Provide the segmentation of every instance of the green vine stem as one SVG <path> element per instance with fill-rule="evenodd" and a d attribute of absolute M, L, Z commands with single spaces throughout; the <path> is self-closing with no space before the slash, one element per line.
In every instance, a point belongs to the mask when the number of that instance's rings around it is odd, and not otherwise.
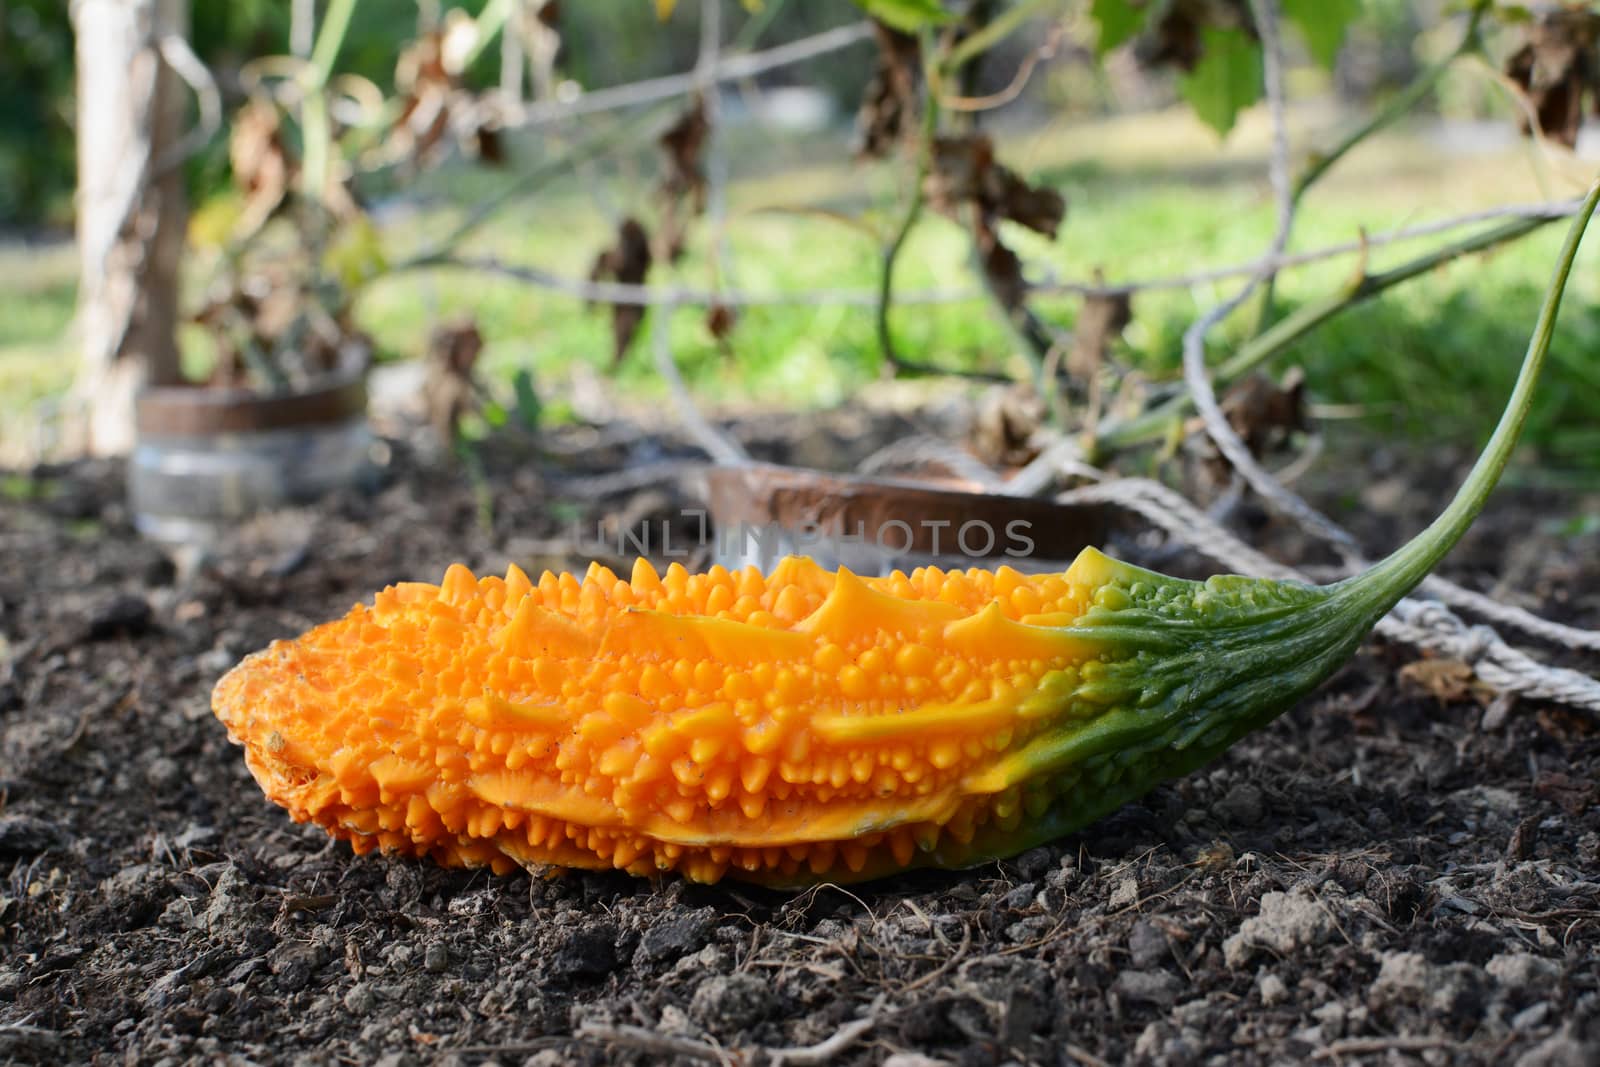
<path fill-rule="evenodd" d="M 1017 31 L 1030 20 L 1062 6 L 1060 0 L 1021 0 L 1017 4 L 963 40 L 952 49 L 944 64 L 945 70 L 952 73 L 984 54 Z"/>
<path fill-rule="evenodd" d="M 1060 7 L 1060 0 L 1024 0 L 940 55 L 934 55 L 933 34 L 923 34 L 923 53 L 929 57 L 924 69 L 925 101 L 914 183 L 904 214 L 884 250 L 876 312 L 877 337 L 887 372 L 900 371 L 947 373 L 952 372 L 902 359 L 895 344 L 890 318 L 892 307 L 895 270 L 906 243 L 926 208 L 925 184 L 931 173 L 934 143 L 941 123 L 941 95 L 944 81 L 1036 17 Z M 1046 328 L 1028 308 L 1011 309 L 1004 304 L 977 258 L 981 255 L 974 245 L 974 268 L 984 283 L 984 291 L 995 314 L 1015 344 L 1030 360 L 1038 387 L 1045 388 L 1041 378 L 1052 343 Z M 1009 381 L 1006 376 L 981 373 L 962 375 L 986 380 Z"/>
<path fill-rule="evenodd" d="M 1490 5 L 1490 0 L 1476 0 L 1470 11 L 1467 25 L 1459 41 L 1450 52 L 1426 68 L 1365 121 L 1350 131 L 1329 150 L 1312 153 L 1304 169 L 1292 183 L 1290 195 L 1290 230 L 1302 200 L 1309 190 L 1347 155 L 1370 137 L 1404 117 L 1432 92 L 1444 76 L 1459 59 L 1481 49 L 1480 25 Z M 1255 321 L 1250 331 L 1252 335 L 1263 333 L 1273 314 L 1276 278 L 1275 274 L 1267 279 L 1255 308 Z"/>
<path fill-rule="evenodd" d="M 320 205 L 326 203 L 333 148 L 333 141 L 326 88 L 346 36 L 358 0 L 331 0 L 311 57 L 301 82 L 304 149 L 303 192 L 309 201 Z"/>
<path fill-rule="evenodd" d="M 1377 565 L 1337 586 L 1335 596 L 1348 599 L 1374 621 L 1424 578 L 1461 537 L 1481 511 L 1509 461 L 1531 409 L 1535 387 L 1550 349 L 1563 294 L 1587 225 L 1600 200 L 1600 182 L 1590 189 L 1571 225 L 1512 394 L 1489 442 L 1445 511 L 1422 532 Z"/>
<path fill-rule="evenodd" d="M 910 196 L 900 222 L 883 252 L 876 312 L 877 334 L 886 374 L 901 369 L 914 369 L 901 359 L 895 346 L 890 318 L 893 299 L 894 276 L 898 260 L 926 205 L 925 185 L 931 173 L 935 139 L 939 128 L 940 110 L 940 81 L 938 63 L 931 61 L 925 64 L 924 109 L 917 148 L 917 159 Z M 932 36 L 926 32 L 921 40 L 924 55 L 932 51 Z"/>
<path fill-rule="evenodd" d="M 1334 316 L 1381 293 L 1459 257 L 1486 250 L 1526 236 L 1556 220 L 1554 216 L 1516 218 L 1433 251 L 1378 274 L 1361 274 L 1333 294 L 1303 306 L 1239 348 L 1215 373 L 1220 386 L 1257 369 Z M 1192 402 L 1186 392 L 1134 418 L 1104 425 L 1089 444 L 1091 458 L 1167 438 L 1174 423 L 1192 414 Z"/>

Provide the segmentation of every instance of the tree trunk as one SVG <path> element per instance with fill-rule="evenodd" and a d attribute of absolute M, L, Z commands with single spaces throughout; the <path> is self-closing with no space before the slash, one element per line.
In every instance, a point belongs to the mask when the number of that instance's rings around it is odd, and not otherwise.
<path fill-rule="evenodd" d="M 72 0 L 71 13 L 76 35 L 78 146 L 77 232 L 81 265 L 77 329 L 82 348 L 74 391 L 81 422 L 74 432 L 74 444 L 94 455 L 122 454 L 133 446 L 133 398 L 145 384 L 170 384 L 180 380 L 176 335 L 178 312 L 178 269 L 184 241 L 185 207 L 181 161 L 171 155 L 181 137 L 186 108 L 183 85 L 161 58 L 161 40 L 188 34 L 188 0 Z"/>

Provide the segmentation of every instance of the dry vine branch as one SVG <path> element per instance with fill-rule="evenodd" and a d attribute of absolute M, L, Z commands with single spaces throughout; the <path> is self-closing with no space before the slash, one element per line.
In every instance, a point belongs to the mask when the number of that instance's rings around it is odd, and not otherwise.
<path fill-rule="evenodd" d="M 670 304 L 656 310 L 651 326 L 657 370 L 667 383 L 677 409 L 676 414 L 696 443 L 720 466 L 741 466 L 750 463 L 750 456 L 738 442 L 714 426 L 699 409 L 676 364 L 670 341 L 670 323 L 675 308 Z"/>
<path fill-rule="evenodd" d="M 1443 247 L 1380 274 L 1362 274 L 1329 296 L 1306 304 L 1239 349 L 1218 368 L 1217 377 L 1229 382 L 1261 365 L 1335 315 L 1378 294 L 1461 256 L 1484 250 L 1521 237 L 1545 225 L 1550 219 L 1536 215 L 1526 215 Z M 1102 453 L 1164 437 L 1174 422 L 1187 414 L 1193 399 L 1187 392 L 1132 418 L 1104 423 L 1093 438 L 1094 449 Z"/>
<path fill-rule="evenodd" d="M 1409 113 L 1434 89 L 1454 64 L 1464 56 L 1477 52 L 1482 47 L 1478 28 L 1489 5 L 1485 0 L 1477 0 L 1470 12 L 1468 23 L 1459 41 L 1452 51 L 1425 69 L 1368 119 L 1350 131 L 1327 151 L 1313 153 L 1300 175 L 1294 179 L 1288 195 L 1287 206 L 1290 213 L 1289 230 L 1292 235 L 1294 213 L 1309 190 L 1346 155 L 1377 132 L 1391 125 Z M 1253 334 L 1264 329 L 1271 314 L 1276 280 L 1275 276 L 1268 281 L 1262 296 Z M 1285 204 L 1280 194 L 1280 205 Z"/>
<path fill-rule="evenodd" d="M 508 264 L 492 257 L 462 257 L 443 248 L 405 260 L 391 269 L 401 271 L 434 267 L 486 271 L 585 301 L 656 306 L 670 303 L 689 306 L 724 304 L 731 307 L 818 306 L 877 307 L 879 295 L 862 290 L 824 289 L 784 293 L 716 292 L 678 287 L 657 287 L 591 283 L 536 266 Z M 1045 281 L 1031 286 L 1033 293 L 1096 296 L 1134 295 L 1143 292 L 1184 289 L 1252 274 L 1270 268 L 1281 272 L 1372 249 L 1402 243 L 1484 222 L 1504 219 L 1540 224 L 1571 216 L 1577 201 L 1555 201 L 1546 203 L 1508 206 L 1483 210 L 1400 229 L 1297 254 L 1258 257 L 1246 262 L 1174 276 L 1140 279 L 1122 283 Z M 986 298 L 979 289 L 932 289 L 894 294 L 897 305 L 929 305 L 974 302 Z M 1509 228 L 1447 247 L 1427 260 L 1432 265 L 1525 234 L 1538 226 Z M 1373 275 L 1373 283 L 1388 275 Z M 1251 346 L 1265 342 L 1267 333 Z"/>
<path fill-rule="evenodd" d="M 1253 276 L 1234 297 L 1213 309 L 1190 327 L 1183 337 L 1183 371 L 1190 398 L 1218 450 L 1252 487 L 1278 509 L 1351 557 L 1359 551 L 1353 537 L 1296 495 L 1283 489 L 1255 460 L 1222 411 L 1205 365 L 1205 339 L 1208 332 L 1246 301 L 1274 272 L 1270 267 Z M 1282 255 L 1292 229 L 1296 205 L 1289 174 L 1285 87 L 1277 0 L 1251 0 L 1251 8 L 1262 45 L 1267 98 L 1272 117 L 1274 145 L 1270 163 L 1270 174 L 1277 205 L 1277 226 L 1267 258 Z"/>
<path fill-rule="evenodd" d="M 704 85 L 705 75 L 698 71 L 668 76 L 590 92 L 568 102 L 543 102 L 506 116 L 506 128 L 533 128 L 580 116 L 653 104 L 689 95 Z M 719 59 L 710 77 L 717 83 L 736 82 L 834 53 L 872 39 L 871 23 L 862 22 L 838 28 L 767 50 L 736 57 Z"/>

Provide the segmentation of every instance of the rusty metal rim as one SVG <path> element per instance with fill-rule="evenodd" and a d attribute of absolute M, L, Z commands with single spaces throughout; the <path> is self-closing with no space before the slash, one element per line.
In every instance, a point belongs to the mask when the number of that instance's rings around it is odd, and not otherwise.
<path fill-rule="evenodd" d="M 892 523 L 908 527 L 913 537 L 911 552 L 930 552 L 937 530 L 945 530 L 946 545 L 963 524 L 978 520 L 1002 531 L 1013 520 L 1023 520 L 1040 556 L 1068 559 L 1085 545 L 1102 543 L 1116 522 L 1115 512 L 1101 505 L 1065 505 L 1029 497 L 1010 497 L 987 491 L 974 483 L 953 479 L 921 481 L 901 478 L 881 478 L 760 464 L 746 466 L 713 468 L 705 472 L 705 494 L 712 519 L 720 528 L 745 523 L 798 529 L 809 524 L 829 534 L 862 530 L 871 538 Z"/>
<path fill-rule="evenodd" d="M 338 374 L 329 377 L 324 385 L 301 391 L 273 395 L 244 389 L 222 389 L 199 385 L 156 386 L 140 392 L 136 402 L 136 424 L 140 436 L 167 438 L 200 437 L 232 433 L 253 433 L 335 423 L 364 415 L 368 404 L 365 374 Z"/>

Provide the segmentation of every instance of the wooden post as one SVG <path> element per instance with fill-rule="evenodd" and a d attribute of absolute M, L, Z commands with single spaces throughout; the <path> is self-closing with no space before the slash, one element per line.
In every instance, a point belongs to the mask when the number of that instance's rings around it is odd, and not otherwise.
<path fill-rule="evenodd" d="M 169 35 L 187 36 L 189 0 L 73 0 L 70 11 L 76 35 L 78 144 L 77 232 L 81 267 L 77 327 L 81 351 L 74 394 L 80 418 L 71 435 L 73 445 L 96 456 L 130 451 L 134 440 L 133 399 L 144 384 L 170 384 L 181 380 L 176 339 L 179 264 L 184 243 L 185 201 L 181 168 L 171 151 L 183 135 L 185 87 L 160 57 L 160 42 Z"/>

